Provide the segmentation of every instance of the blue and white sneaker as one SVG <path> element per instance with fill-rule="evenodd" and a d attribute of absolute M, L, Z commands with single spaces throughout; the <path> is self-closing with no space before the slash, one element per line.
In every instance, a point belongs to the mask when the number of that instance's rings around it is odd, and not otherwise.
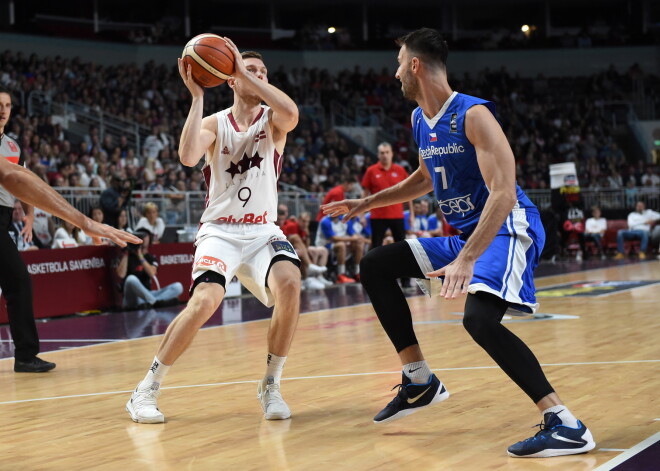
<path fill-rule="evenodd" d="M 374 417 L 374 423 L 382 423 L 398 419 L 404 417 L 413 413 L 424 407 L 444 401 L 449 397 L 449 393 L 435 374 L 432 374 L 429 380 L 426 384 L 420 384 L 412 383 L 410 379 L 404 374 L 402 374 L 402 383 L 393 388 L 400 387 L 397 395 L 389 404 Z"/>
<path fill-rule="evenodd" d="M 563 425 L 561 420 L 556 413 L 550 412 L 544 415 L 544 423 L 538 424 L 540 431 L 534 436 L 514 444 L 508 448 L 508 455 L 512 457 L 531 458 L 538 458 L 559 456 L 585 453 L 595 448 L 595 442 L 590 431 L 583 423 L 578 420 L 578 428 L 573 428 Z"/>

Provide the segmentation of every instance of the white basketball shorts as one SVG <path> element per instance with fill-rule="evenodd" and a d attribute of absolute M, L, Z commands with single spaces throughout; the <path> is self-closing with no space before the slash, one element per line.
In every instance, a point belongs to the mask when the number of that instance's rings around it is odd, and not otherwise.
<path fill-rule="evenodd" d="M 266 278 L 272 259 L 277 256 L 282 255 L 300 261 L 293 247 L 279 227 L 274 224 L 245 224 L 208 222 L 203 224 L 198 233 L 195 244 L 196 248 L 192 272 L 193 281 L 206 271 L 211 270 L 223 275 L 228 283 L 236 276 L 243 285 L 258 299 L 265 305 L 269 307 L 274 305 L 274 300 L 272 294 L 266 285 Z"/>

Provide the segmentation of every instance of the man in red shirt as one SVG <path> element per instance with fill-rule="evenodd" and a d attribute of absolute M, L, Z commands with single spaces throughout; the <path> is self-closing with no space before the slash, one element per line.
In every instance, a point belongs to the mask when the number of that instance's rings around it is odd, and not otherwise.
<path fill-rule="evenodd" d="M 378 147 L 378 163 L 368 167 L 362 180 L 363 198 L 369 195 L 374 194 L 393 186 L 406 179 L 409 175 L 404 168 L 392 162 L 393 152 L 391 144 L 383 141 Z M 395 241 L 401 241 L 405 239 L 405 234 L 403 204 L 399 203 L 393 205 L 372 209 L 371 214 L 372 248 L 381 246 L 385 233 L 389 227 Z M 411 200 L 409 204 L 410 214 L 414 214 Z"/>
<path fill-rule="evenodd" d="M 347 198 L 346 197 L 345 194 L 351 192 L 356 181 L 353 176 L 349 179 L 347 179 L 342 183 L 332 188 L 327 192 L 322 202 L 322 206 L 323 205 L 336 201 L 341 201 Z M 317 223 L 326 215 L 319 209 L 316 219 Z"/>

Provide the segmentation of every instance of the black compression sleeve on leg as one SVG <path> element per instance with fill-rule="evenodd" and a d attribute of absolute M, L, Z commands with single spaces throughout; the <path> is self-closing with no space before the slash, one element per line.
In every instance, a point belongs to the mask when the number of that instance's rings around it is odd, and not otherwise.
<path fill-rule="evenodd" d="M 393 244 L 372 249 L 362 260 L 360 265 L 361 281 L 367 292 L 382 325 L 398 352 L 409 346 L 418 343 L 413 328 L 411 314 L 408 304 L 396 280 L 401 277 L 416 278 L 423 278 L 424 276 L 407 242 L 398 242 Z"/>
<path fill-rule="evenodd" d="M 467 295 L 463 325 L 472 337 L 496 362 L 502 369 L 535 403 L 550 393 L 554 392 L 534 354 L 524 342 L 501 324 L 502 318 L 508 307 L 508 303 L 495 295 L 483 292 Z"/>

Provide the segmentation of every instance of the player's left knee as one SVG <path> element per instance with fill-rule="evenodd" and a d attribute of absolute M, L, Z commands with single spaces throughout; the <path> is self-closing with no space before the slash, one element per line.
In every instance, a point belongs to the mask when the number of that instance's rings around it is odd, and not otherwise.
<path fill-rule="evenodd" d="M 277 281 L 272 288 L 275 298 L 279 300 L 288 298 L 297 299 L 299 298 L 301 286 L 301 279 L 299 273 L 295 276 L 290 276 L 279 279 Z"/>

